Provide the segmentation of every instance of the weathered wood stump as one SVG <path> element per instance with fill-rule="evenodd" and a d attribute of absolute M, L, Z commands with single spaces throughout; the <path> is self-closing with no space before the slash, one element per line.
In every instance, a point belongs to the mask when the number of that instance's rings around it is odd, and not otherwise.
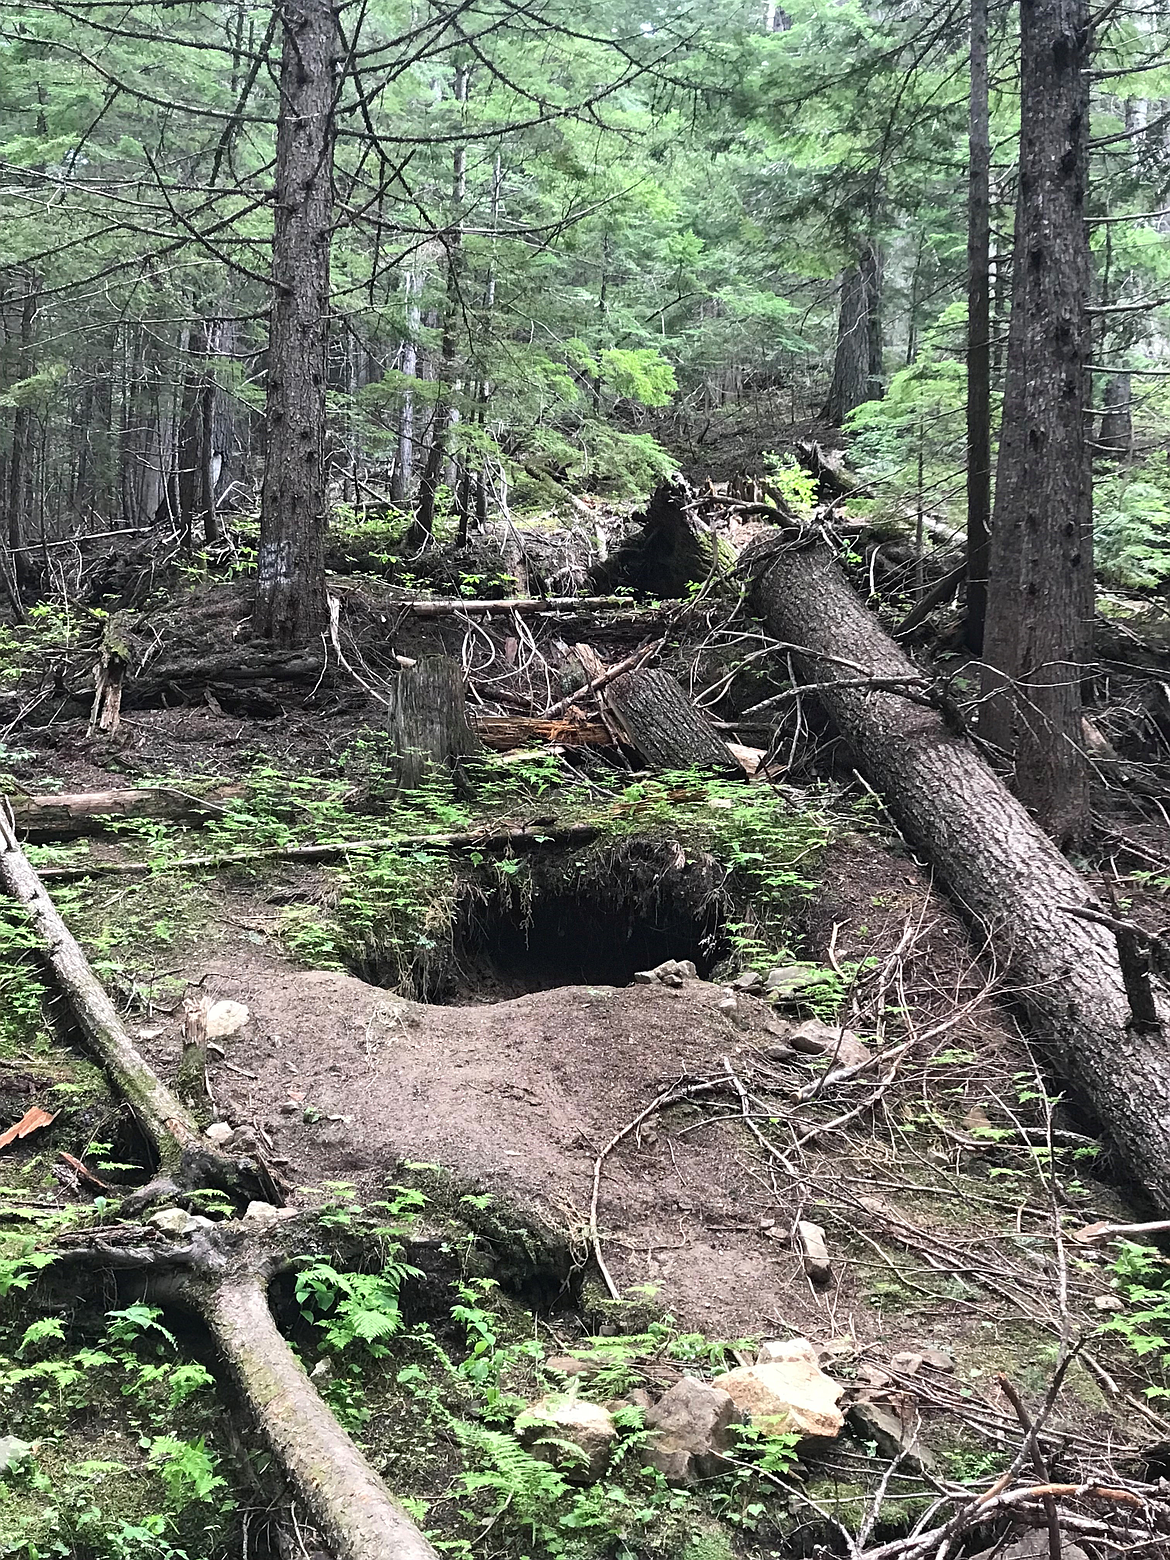
<path fill-rule="evenodd" d="M 396 678 L 390 695 L 389 728 L 393 744 L 397 781 L 401 790 L 417 787 L 434 767 L 457 769 L 461 759 L 481 752 L 481 744 L 467 717 L 464 677 L 460 666 L 452 657 L 437 655 L 422 658 L 414 667 L 404 668 Z"/>

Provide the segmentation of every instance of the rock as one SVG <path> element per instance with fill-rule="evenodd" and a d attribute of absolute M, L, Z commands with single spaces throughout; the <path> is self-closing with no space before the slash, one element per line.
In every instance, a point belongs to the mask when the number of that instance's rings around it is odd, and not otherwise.
<path fill-rule="evenodd" d="M 789 966 L 776 967 L 769 971 L 764 981 L 765 989 L 783 998 L 796 992 L 822 978 L 823 972 L 814 966 L 797 964 Z"/>
<path fill-rule="evenodd" d="M 266 1202 L 255 1200 L 248 1203 L 243 1216 L 245 1220 L 262 1224 L 269 1224 L 296 1216 L 299 1210 L 294 1207 L 280 1208 Z"/>
<path fill-rule="evenodd" d="M 902 1455 L 902 1469 L 911 1473 L 930 1471 L 937 1467 L 937 1459 L 931 1450 L 921 1443 L 915 1426 L 905 1426 L 898 1414 L 888 1408 L 862 1398 L 847 1408 L 847 1418 L 850 1428 L 861 1440 L 874 1442 L 882 1455 L 890 1459 Z"/>
<path fill-rule="evenodd" d="M 859 1352 L 859 1346 L 857 1340 L 849 1335 L 842 1335 L 830 1339 L 818 1348 L 818 1360 L 822 1362 L 855 1357 Z"/>
<path fill-rule="evenodd" d="M 210 1039 L 222 1038 L 238 1032 L 249 1019 L 249 1010 L 244 1004 L 229 1000 L 222 1000 L 213 1003 L 207 1013 L 206 1022 L 206 1036 Z"/>
<path fill-rule="evenodd" d="M 884 1388 L 890 1385 L 893 1379 L 888 1373 L 875 1366 L 868 1364 L 862 1364 L 857 1367 L 856 1374 L 857 1378 L 870 1387 L 876 1389 Z"/>
<path fill-rule="evenodd" d="M 205 1137 L 217 1145 L 222 1146 L 233 1136 L 233 1128 L 228 1122 L 219 1121 L 211 1124 L 205 1131 Z"/>
<path fill-rule="evenodd" d="M 723 1454 L 729 1447 L 731 1427 L 743 1419 L 729 1393 L 684 1375 L 658 1402 L 647 1409 L 645 1423 L 653 1433 L 642 1453 L 645 1463 L 660 1472 L 669 1484 L 686 1486 L 701 1478 L 716 1475 L 725 1465 Z"/>
<path fill-rule="evenodd" d="M 816 1019 L 810 1019 L 790 1031 L 789 1040 L 793 1048 L 806 1054 L 827 1055 L 835 1059 L 834 1065 L 848 1067 L 862 1064 L 871 1060 L 873 1054 L 854 1032 L 847 1029 L 842 1032 L 838 1026 L 827 1025 Z"/>
<path fill-rule="evenodd" d="M 531 1405 L 516 1419 L 515 1428 L 521 1441 L 534 1456 L 557 1467 L 570 1482 L 583 1484 L 595 1482 L 605 1470 L 617 1431 L 610 1414 L 599 1405 L 561 1394 L 550 1394 Z"/>
<path fill-rule="evenodd" d="M 177 1238 L 187 1234 L 199 1227 L 195 1219 L 187 1210 L 176 1207 L 169 1207 L 158 1210 L 146 1222 L 171 1238 Z"/>
<path fill-rule="evenodd" d="M 1093 1304 L 1098 1311 L 1105 1312 L 1118 1312 L 1125 1309 L 1125 1303 L 1117 1294 L 1101 1294 L 1094 1297 Z"/>
<path fill-rule="evenodd" d="M 649 970 L 636 972 L 632 980 L 637 984 L 651 984 L 660 983 L 675 987 L 681 986 L 684 980 L 697 978 L 697 968 L 692 960 L 667 960 Z"/>
<path fill-rule="evenodd" d="M 763 977 L 757 971 L 744 971 L 726 983 L 733 991 L 754 992 L 760 990 L 764 985 Z"/>
<path fill-rule="evenodd" d="M 1030 1530 L 1011 1542 L 1005 1549 L 996 1544 L 972 1556 L 969 1560 L 1047 1560 L 1051 1552 L 1049 1531 L 1045 1527 Z M 1070 1541 L 1067 1534 L 1062 1534 L 1061 1546 L 1062 1560 L 1089 1560 L 1087 1553 L 1082 1547 Z"/>
<path fill-rule="evenodd" d="M 683 983 L 683 977 L 673 972 L 667 972 L 660 977 L 662 983 L 665 987 L 678 989 L 682 987 Z"/>
<path fill-rule="evenodd" d="M 920 1350 L 922 1364 L 931 1369 L 946 1373 L 953 1372 L 956 1367 L 954 1358 L 943 1351 L 929 1348 Z"/>
<path fill-rule="evenodd" d="M 632 979 L 634 984 L 648 985 L 657 983 L 657 976 L 651 971 L 636 971 Z"/>
<path fill-rule="evenodd" d="M 917 1373 L 924 1361 L 924 1357 L 922 1353 L 911 1351 L 902 1351 L 892 1356 L 890 1362 L 892 1368 L 900 1373 L 913 1375 Z"/>
<path fill-rule="evenodd" d="M 153 1204 L 162 1201 L 169 1202 L 182 1194 L 179 1186 L 170 1177 L 160 1177 L 129 1193 L 121 1200 L 120 1214 L 127 1219 L 135 1218 Z"/>
<path fill-rule="evenodd" d="M 233 1155 L 249 1155 L 257 1153 L 260 1147 L 259 1139 L 254 1132 L 247 1128 L 239 1127 L 233 1131 L 225 1146 Z"/>
<path fill-rule="evenodd" d="M 728 1393 L 739 1408 L 751 1414 L 752 1423 L 770 1434 L 795 1433 L 804 1437 L 830 1439 L 840 1434 L 845 1421 L 836 1403 L 843 1389 L 820 1370 L 812 1343 L 800 1337 L 775 1348 L 771 1361 L 731 1371 L 716 1378 L 712 1385 Z"/>
<path fill-rule="evenodd" d="M 545 1362 L 545 1369 L 566 1377 L 575 1377 L 596 1374 L 597 1367 L 574 1357 L 568 1356 L 551 1356 Z"/>
<path fill-rule="evenodd" d="M 798 1221 L 794 1232 L 802 1254 L 804 1272 L 814 1284 L 826 1284 L 832 1280 L 832 1269 L 823 1227 L 808 1221 Z"/>
<path fill-rule="evenodd" d="M 34 1445 L 14 1436 L 2 1436 L 0 1440 L 0 1475 L 7 1473 L 20 1465 L 33 1455 Z"/>
<path fill-rule="evenodd" d="M 624 1404 L 640 1409 L 645 1415 L 654 1406 L 655 1400 L 653 1395 L 647 1388 L 637 1387 L 627 1393 L 624 1400 Z"/>

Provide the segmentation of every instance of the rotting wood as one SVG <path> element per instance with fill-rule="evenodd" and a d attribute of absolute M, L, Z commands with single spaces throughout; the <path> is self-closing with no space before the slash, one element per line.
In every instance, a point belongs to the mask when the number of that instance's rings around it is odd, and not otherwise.
<path fill-rule="evenodd" d="M 591 843 L 602 832 L 599 824 L 580 823 L 557 827 L 513 826 L 462 833 L 404 836 L 281 847 L 261 847 L 169 860 L 162 864 L 134 861 L 108 861 L 41 868 L 39 876 L 60 881 L 105 876 L 144 876 L 159 871 L 187 871 L 215 869 L 264 860 L 323 861 L 351 855 L 411 849 L 464 849 L 512 851 L 544 847 L 576 846 Z"/>
<path fill-rule="evenodd" d="M 103 630 L 98 658 L 93 670 L 95 691 L 87 735 L 92 740 L 99 731 L 111 739 L 118 733 L 124 681 L 132 659 L 132 651 L 126 635 L 122 614 L 116 614 L 107 619 Z"/>
<path fill-rule="evenodd" d="M 394 752 L 398 786 L 405 791 L 417 787 L 431 771 L 442 768 L 457 769 L 462 759 L 480 752 L 480 742 L 467 717 L 464 674 L 458 662 L 447 655 L 432 655 L 421 658 L 415 666 L 400 669 L 391 686 L 388 721 Z"/>
<path fill-rule="evenodd" d="M 19 845 L 8 811 L 0 806 L 0 881 L 25 911 L 41 943 L 58 986 L 67 999 L 81 1031 L 118 1092 L 125 1099 L 162 1169 L 186 1186 L 215 1185 L 240 1195 L 282 1201 L 274 1181 L 261 1159 L 236 1159 L 219 1152 L 203 1137 L 188 1110 L 150 1068 L 133 1043 L 77 941 L 68 930 L 39 877 Z"/>
<path fill-rule="evenodd" d="M 602 722 L 596 721 L 515 716 L 501 717 L 477 716 L 472 718 L 472 725 L 485 746 L 494 751 L 506 751 L 513 748 L 542 743 L 549 743 L 571 748 L 608 745 L 612 738 Z"/>
<path fill-rule="evenodd" d="M 225 803 L 245 794 L 241 787 L 221 788 L 203 795 L 170 788 L 157 787 L 100 792 L 34 796 L 11 796 L 9 800 L 17 828 L 31 840 L 59 840 L 100 832 L 110 825 L 128 819 L 163 819 L 174 822 L 197 823 L 224 814 Z"/>
<path fill-rule="evenodd" d="M 694 768 L 738 773 L 740 768 L 710 721 L 687 697 L 675 679 L 661 669 L 644 669 L 623 674 L 608 686 L 606 704 L 632 745 L 651 766 L 669 771 Z"/>
<path fill-rule="evenodd" d="M 1170 1206 L 1170 1073 L 1160 1041 L 1134 1029 L 1113 938 L 1097 924 L 1067 913 L 1067 907 L 1103 913 L 1089 888 L 970 745 L 936 713 L 890 692 L 840 687 L 821 691 L 819 698 L 914 845 L 924 852 L 961 910 L 985 931 L 1011 986 L 1032 1021 L 1052 1070 L 1090 1100 L 1121 1163 L 1162 1207 Z M 873 678 L 909 678 L 917 670 L 856 598 L 826 545 L 773 544 L 748 550 L 742 565 L 755 574 L 752 600 L 775 636 L 803 647 L 795 657 L 809 681 L 845 651 Z M 1158 1011 L 1166 1017 L 1166 999 L 1158 993 Z"/>

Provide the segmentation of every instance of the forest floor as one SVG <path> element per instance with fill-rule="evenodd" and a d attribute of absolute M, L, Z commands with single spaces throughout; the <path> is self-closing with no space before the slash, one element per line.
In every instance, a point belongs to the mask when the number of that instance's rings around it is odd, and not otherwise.
<path fill-rule="evenodd" d="M 499 1407 L 548 1389 L 550 1356 L 609 1349 L 590 1394 L 611 1402 L 689 1372 L 708 1375 L 769 1337 L 808 1337 L 846 1396 L 885 1407 L 934 1472 L 898 1471 L 869 1527 L 895 1535 L 931 1496 L 931 1479 L 964 1480 L 1008 1466 L 1021 1434 L 1002 1372 L 1035 1413 L 1045 1397 L 1062 1341 L 1082 1344 L 1045 1431 L 1050 1456 L 1075 1479 L 1149 1467 L 1141 1450 L 1170 1431 L 1147 1396 L 1162 1368 L 1123 1319 L 1137 1280 L 1113 1252 L 1070 1239 L 1077 1226 L 1134 1217 L 1122 1168 L 1110 1165 L 1082 1108 L 1052 1091 L 988 962 L 879 810 L 844 770 L 768 784 L 640 773 L 571 755 L 488 760 L 406 802 L 386 792 L 381 710 L 352 679 L 335 676 L 276 700 L 211 682 L 192 705 L 127 709 L 116 740 L 91 739 L 79 718 L 28 719 L 5 737 L 9 789 L 40 794 L 228 782 L 240 792 L 207 827 L 140 821 L 31 852 L 152 1066 L 179 1087 L 185 997 L 241 1002 L 247 1020 L 210 1051 L 203 1114 L 260 1144 L 300 1205 L 346 1222 L 370 1207 L 390 1209 L 407 1256 L 423 1228 L 443 1233 L 445 1302 L 405 1290 L 412 1331 L 387 1348 L 343 1349 L 304 1297 L 285 1296 L 287 1323 L 340 1413 L 427 1528 L 456 1555 L 687 1555 L 689 1560 L 814 1551 L 841 1521 L 858 1530 L 895 1450 L 859 1418 L 837 1444 L 803 1452 L 791 1485 L 752 1470 L 673 1493 L 617 1471 L 586 1512 L 572 1487 L 530 1488 L 482 1427 L 507 1422 Z M 91 1372 L 92 1407 L 59 1420 L 33 1392 L 15 1338 L 2 1377 L 17 1434 L 64 1451 L 119 1426 L 122 1468 L 159 1553 L 205 1560 L 231 1551 L 264 1504 L 249 1453 L 216 1408 L 111 1399 Z M 4 1032 L 5 1107 L 63 1102 L 53 1127 L 6 1150 L 7 1194 L 50 1217 L 93 1200 L 93 1184 L 61 1175 L 61 1148 L 115 1184 L 133 1176 L 134 1145 L 98 1086 L 83 1091 L 59 1014 L 47 1034 L 14 1010 Z M 366 610 L 352 640 L 372 662 L 380 618 L 382 661 L 487 640 L 499 665 L 522 632 L 505 611 L 485 625 L 395 617 L 381 585 L 360 583 Z M 209 586 L 148 616 L 142 628 L 185 635 L 210 660 L 243 616 L 239 586 Z M 277 853 L 310 840 L 366 840 L 480 828 L 484 849 L 458 855 L 426 844 L 311 863 Z M 816 1017 L 881 1050 L 881 1065 L 838 1078 L 831 1057 L 791 1049 L 792 1027 Z M 552 821 L 605 820 L 595 843 L 500 854 L 489 841 L 501 821 L 554 831 Z M 27 1481 L 0 1511 L 8 1554 L 54 1534 L 43 1488 Z M 227 1487 L 187 1488 L 158 1442 L 198 1425 Z M 707 616 L 688 626 L 670 617 L 672 663 L 716 675 L 727 659 Z M 643 641 L 657 620 L 619 611 L 588 631 L 611 661 Z M 137 1522 L 110 1503 L 73 1553 L 112 1556 Z M 100 1322 L 81 1316 L 30 1351 L 60 1373 Z M 802 1219 L 823 1227 L 832 1269 L 814 1276 L 787 1233 Z M 549 613 L 534 632 L 544 652 L 583 637 L 581 620 Z M 668 958 L 694 959 L 699 974 L 678 984 L 634 983 L 635 974 Z M 269 858 L 213 870 L 184 868 L 185 857 L 268 846 Z M 797 975 L 777 992 L 734 991 L 736 977 L 776 966 Z M 591 1258 L 602 1255 L 623 1302 L 610 1301 Z M 133 861 L 151 865 L 139 876 L 100 871 Z M 456 1259 L 478 1244 L 487 1265 Z"/>

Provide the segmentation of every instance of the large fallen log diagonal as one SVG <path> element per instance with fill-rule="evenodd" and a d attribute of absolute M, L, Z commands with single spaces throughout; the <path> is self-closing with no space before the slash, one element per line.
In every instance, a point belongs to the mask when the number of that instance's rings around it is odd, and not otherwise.
<path fill-rule="evenodd" d="M 266 1292 L 273 1277 L 290 1266 L 298 1246 L 290 1224 L 234 1219 L 210 1226 L 192 1217 L 177 1239 L 160 1242 L 158 1229 L 132 1226 L 78 1233 L 64 1240 L 56 1261 L 141 1273 L 152 1298 L 189 1308 L 206 1323 L 233 1378 L 241 1400 L 267 1440 L 297 1497 L 302 1501 L 339 1560 L 436 1560 L 435 1552 L 322 1401 L 272 1316 Z M 163 1171 L 180 1187 L 218 1186 L 241 1199 L 252 1197 L 280 1202 L 279 1191 L 260 1159 L 231 1157 L 210 1145 L 186 1109 L 137 1052 L 106 993 L 17 842 L 10 813 L 0 807 L 0 881 L 25 910 L 44 947 L 46 958 L 85 1038 L 131 1108 Z M 300 1250 L 317 1237 L 301 1233 Z"/>
<path fill-rule="evenodd" d="M 1133 1022 L 1114 938 L 1108 927 L 1069 913 L 1069 909 L 1107 910 L 964 737 L 951 730 L 939 714 L 890 692 L 854 684 L 820 691 L 822 704 L 857 757 L 859 767 L 886 801 L 911 843 L 926 855 L 942 883 L 971 922 L 984 930 L 996 958 L 1043 1043 L 1053 1072 L 1091 1103 L 1115 1155 L 1116 1166 L 1146 1190 L 1160 1210 L 1170 1209 L 1170 1064 L 1165 1037 L 1170 1007 L 1163 989 L 1154 990 L 1159 1029 Z M 917 669 L 883 630 L 850 588 L 824 539 L 769 538 L 744 552 L 740 567 L 752 576 L 752 603 L 774 635 L 803 649 L 794 656 L 806 681 L 820 682 L 843 655 L 881 680 L 914 678 Z"/>

